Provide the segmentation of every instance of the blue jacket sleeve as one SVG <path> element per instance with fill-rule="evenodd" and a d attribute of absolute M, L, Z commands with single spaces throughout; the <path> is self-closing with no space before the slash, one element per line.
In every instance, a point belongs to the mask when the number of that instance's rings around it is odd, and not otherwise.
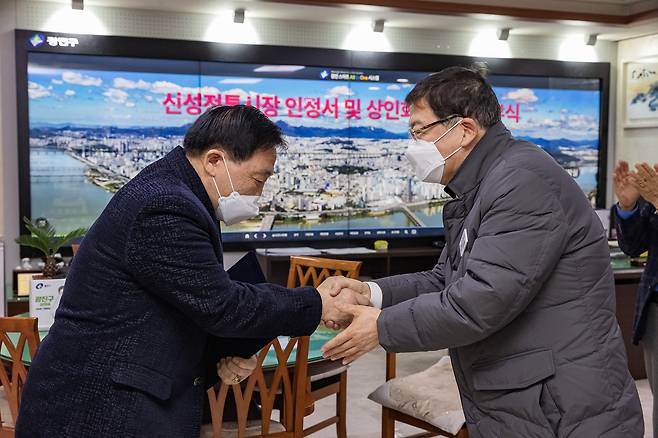
<path fill-rule="evenodd" d="M 250 284 L 231 280 L 219 259 L 209 233 L 200 222 L 198 209 L 188 200 L 179 197 L 167 196 L 155 200 L 141 210 L 130 231 L 126 249 L 125 261 L 130 272 L 147 291 L 167 302 L 212 335 L 220 337 L 249 338 L 273 338 L 280 335 L 297 336 L 310 335 L 320 323 L 322 305 L 320 296 L 314 288 L 289 289 L 271 284 Z"/>
<path fill-rule="evenodd" d="M 615 226 L 617 231 L 617 237 L 620 248 L 624 253 L 632 257 L 636 257 L 648 250 L 650 241 L 650 218 L 653 213 L 653 207 L 644 201 L 640 200 L 637 207 L 637 212 L 629 217 L 624 218 L 618 211 L 618 207 L 612 207 L 617 218 Z"/>
<path fill-rule="evenodd" d="M 624 220 L 628 219 L 637 213 L 638 209 L 638 207 L 637 206 L 630 211 L 626 211 L 621 209 L 617 203 L 615 206 L 617 217 Z"/>

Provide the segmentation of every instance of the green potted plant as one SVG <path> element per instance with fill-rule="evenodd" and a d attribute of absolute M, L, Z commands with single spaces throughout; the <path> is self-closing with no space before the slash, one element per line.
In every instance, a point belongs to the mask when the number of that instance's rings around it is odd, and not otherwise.
<path fill-rule="evenodd" d="M 16 241 L 19 245 L 34 248 L 43 254 L 45 265 L 42 273 L 33 275 L 30 284 L 30 293 L 29 306 L 31 315 L 38 318 L 39 329 L 48 329 L 54 321 L 54 315 L 59 303 L 66 279 L 61 277 L 61 270 L 54 256 L 60 248 L 77 238 L 84 236 L 86 229 L 79 228 L 59 237 L 54 227 L 45 220 L 41 219 L 33 222 L 24 217 L 24 223 L 30 234 L 18 237 Z"/>
<path fill-rule="evenodd" d="M 37 249 L 43 254 L 45 265 L 42 273 L 43 279 L 50 279 L 54 278 L 60 274 L 60 270 L 54 257 L 61 247 L 66 245 L 75 239 L 84 236 L 87 230 L 84 228 L 78 228 L 62 236 L 58 237 L 55 228 L 45 220 L 32 222 L 25 216 L 24 221 L 26 227 L 31 234 L 27 235 L 22 235 L 15 240 L 19 245 Z"/>

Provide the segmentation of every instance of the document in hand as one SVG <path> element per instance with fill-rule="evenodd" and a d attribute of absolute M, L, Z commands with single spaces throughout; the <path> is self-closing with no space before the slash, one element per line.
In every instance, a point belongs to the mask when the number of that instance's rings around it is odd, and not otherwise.
<path fill-rule="evenodd" d="M 227 273 L 232 280 L 253 284 L 266 283 L 267 281 L 259 263 L 255 251 L 250 251 L 228 270 Z"/>

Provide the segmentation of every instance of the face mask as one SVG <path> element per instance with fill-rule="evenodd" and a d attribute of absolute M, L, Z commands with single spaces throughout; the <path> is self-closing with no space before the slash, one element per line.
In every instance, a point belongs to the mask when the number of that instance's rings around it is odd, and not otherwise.
<path fill-rule="evenodd" d="M 440 183 L 443 176 L 446 161 L 461 149 L 463 145 L 444 158 L 434 145 L 449 133 L 456 127 L 462 123 L 461 119 L 433 142 L 422 140 L 410 140 L 406 155 L 419 179 L 424 182 L 435 183 Z"/>
<path fill-rule="evenodd" d="M 219 197 L 216 217 L 227 225 L 232 225 L 253 217 L 259 214 L 259 208 L 257 204 L 259 196 L 242 195 L 235 191 L 226 161 L 222 158 L 224 162 L 232 191 L 228 197 L 222 197 L 217 185 L 215 178 L 213 176 L 213 181 Z"/>

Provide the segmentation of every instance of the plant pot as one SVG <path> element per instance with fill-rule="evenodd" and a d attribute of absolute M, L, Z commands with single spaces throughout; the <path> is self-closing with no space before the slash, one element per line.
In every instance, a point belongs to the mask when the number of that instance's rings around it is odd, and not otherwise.
<path fill-rule="evenodd" d="M 29 304 L 30 316 L 38 318 L 38 326 L 39 330 L 47 330 L 53 325 L 55 313 L 59 305 L 65 282 L 65 278 L 57 279 L 46 279 L 42 278 L 41 274 L 34 274 L 30 281 L 30 293 Z"/>

